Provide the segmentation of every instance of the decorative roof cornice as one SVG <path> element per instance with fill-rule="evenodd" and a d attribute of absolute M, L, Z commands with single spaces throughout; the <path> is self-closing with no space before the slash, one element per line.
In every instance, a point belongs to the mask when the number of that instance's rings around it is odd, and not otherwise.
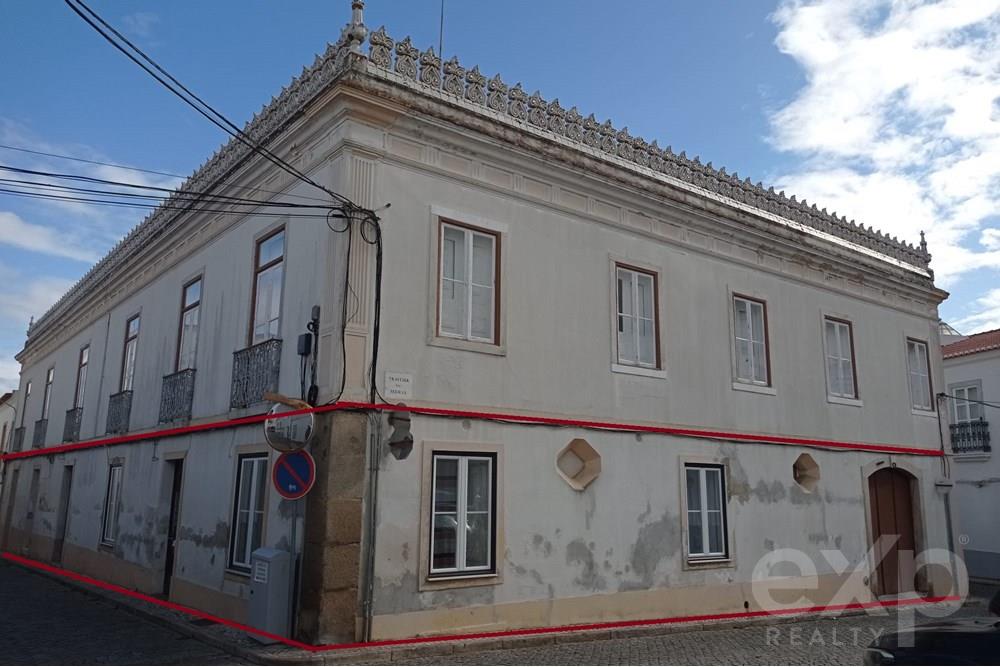
<path fill-rule="evenodd" d="M 553 133 L 563 140 L 708 191 L 722 197 L 795 222 L 909 266 L 932 278 L 928 265 L 931 258 L 922 234 L 918 247 L 800 200 L 725 170 L 673 150 L 631 135 L 627 128 L 616 129 L 609 119 L 600 123 L 592 113 L 585 119 L 575 106 L 566 110 L 557 99 L 547 101 L 537 91 L 529 96 L 519 83 L 511 87 L 498 74 L 488 79 L 476 66 L 467 70 L 455 57 L 444 63 L 431 47 L 422 52 L 413 46 L 409 37 L 397 42 L 382 27 L 369 35 L 357 15 L 343 30 L 340 39 L 331 45 L 245 125 L 244 132 L 260 146 L 276 138 L 317 96 L 329 88 L 355 59 L 421 89 L 442 92 L 527 129 Z M 99 286 L 186 213 L 172 208 L 158 208 L 141 221 L 79 280 L 48 311 L 29 326 L 27 348 L 31 338 L 71 310 L 89 291 Z M 177 189 L 175 193 L 206 192 L 218 187 L 253 154 L 240 140 L 229 139 Z M 174 208 L 184 205 L 183 198 L 172 194 L 164 203 Z M 367 36 L 369 44 L 367 56 L 359 48 Z"/>

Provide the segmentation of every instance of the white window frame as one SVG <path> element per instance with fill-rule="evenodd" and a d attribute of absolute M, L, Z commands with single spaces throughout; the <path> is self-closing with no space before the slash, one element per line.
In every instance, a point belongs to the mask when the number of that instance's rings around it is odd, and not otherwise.
<path fill-rule="evenodd" d="M 123 467 L 122 463 L 112 463 L 109 468 L 108 484 L 106 490 L 104 513 L 102 523 L 101 544 L 108 546 L 114 545 L 117 537 L 121 494 Z"/>
<path fill-rule="evenodd" d="M 682 465 L 682 481 L 685 515 L 685 549 L 688 560 L 694 562 L 728 560 L 730 555 L 727 497 L 725 469 L 723 465 L 689 462 Z M 708 551 L 710 543 L 708 514 L 717 511 L 720 515 L 722 550 L 717 552 Z M 698 471 L 700 506 L 696 511 L 687 506 L 688 489 L 687 484 L 687 473 L 692 470 Z M 703 552 L 691 552 L 691 541 L 690 537 L 691 525 L 689 518 L 691 511 L 700 514 Z M 719 478 L 719 510 L 708 510 L 708 493 L 706 479 L 708 473 L 717 474 Z"/>
<path fill-rule="evenodd" d="M 953 402 L 954 406 L 953 411 L 954 423 L 968 423 L 978 421 L 983 418 L 983 414 L 982 405 L 977 402 L 982 400 L 981 384 L 978 381 L 952 385 L 949 392 L 954 397 Z M 969 390 L 975 390 L 979 398 L 969 400 L 968 395 Z M 967 418 L 963 419 L 959 416 L 959 407 L 965 407 Z M 971 416 L 974 408 L 978 413 L 975 417 Z"/>
<path fill-rule="evenodd" d="M 498 308 L 500 235 L 494 231 L 472 227 L 449 221 L 441 220 L 439 230 L 437 285 L 437 311 L 436 334 L 441 337 L 495 345 L 499 344 L 499 317 Z M 466 290 L 466 320 L 463 333 L 449 332 L 442 327 L 443 318 L 442 299 L 445 280 L 464 285 Z M 451 229 L 464 234 L 465 252 L 465 282 L 445 277 L 444 253 L 445 233 L 446 229 Z M 489 288 L 491 297 L 489 310 L 491 327 L 491 337 L 473 336 L 472 331 L 472 309 L 473 287 Z M 477 236 L 489 239 L 491 244 L 491 272 L 492 284 L 486 285 L 473 283 L 474 240 Z"/>
<path fill-rule="evenodd" d="M 912 409 L 929 412 L 934 410 L 933 386 L 930 374 L 930 362 L 928 346 L 926 342 L 918 339 L 907 337 L 906 342 L 906 356 L 908 388 L 910 395 Z M 927 404 L 918 404 L 917 399 L 913 392 L 913 377 L 922 379 L 922 386 L 926 388 L 928 400 Z M 913 369 L 910 363 L 910 349 L 911 345 L 916 347 L 918 354 L 918 358 L 926 366 L 922 368 Z"/>
<path fill-rule="evenodd" d="M 652 369 L 660 369 L 659 340 L 658 283 L 656 273 L 644 270 L 625 264 L 616 262 L 614 276 L 615 307 L 616 311 L 614 325 L 617 364 Z M 627 317 L 633 320 L 634 343 L 636 352 L 636 359 L 623 359 L 621 351 L 620 338 L 622 319 Z M 641 355 L 639 325 L 641 321 L 651 322 L 653 332 L 653 362 L 645 362 L 640 359 Z M 651 285 L 652 318 L 642 317 L 639 312 L 639 277 L 649 278 Z M 624 313 L 622 309 L 622 301 L 624 296 L 619 293 L 619 281 L 622 273 L 632 274 L 632 293 L 628 295 L 631 301 L 632 315 Z"/>
<path fill-rule="evenodd" d="M 496 569 L 496 556 L 495 551 L 497 524 L 495 515 L 497 474 L 495 455 L 486 454 L 445 451 L 431 453 L 431 472 L 428 568 L 431 577 L 445 576 L 493 574 Z M 468 475 L 468 464 L 470 460 L 483 460 L 488 462 L 489 496 L 486 513 L 488 529 L 487 553 L 489 562 L 483 566 L 468 566 L 466 562 L 466 545 L 467 531 L 456 530 L 456 566 L 452 568 L 434 568 L 435 516 L 452 512 L 438 512 L 435 505 L 437 486 L 437 465 L 440 460 L 457 460 L 458 477 L 456 483 L 456 521 L 459 527 L 467 525 Z"/>
<path fill-rule="evenodd" d="M 830 316 L 824 316 L 823 333 L 823 343 L 825 351 L 824 359 L 826 368 L 827 388 L 828 396 L 850 399 L 858 399 L 858 389 L 857 370 L 855 366 L 855 359 L 853 337 L 853 326 L 850 321 Z M 847 362 L 851 371 L 851 381 L 848 393 L 837 391 L 834 386 L 834 378 L 830 372 L 830 360 L 836 361 L 835 366 L 839 375 L 843 362 Z M 831 351 L 826 330 L 832 325 L 834 329 L 834 335 L 837 349 Z M 843 356 L 843 338 L 846 334 L 848 346 L 847 357 Z M 845 378 L 837 378 L 842 382 Z"/>
<path fill-rule="evenodd" d="M 259 494 L 264 494 L 260 522 L 260 545 L 264 544 L 265 521 L 267 512 L 266 495 L 269 478 L 266 473 L 263 485 L 258 483 L 259 476 L 257 467 L 262 465 L 266 468 L 269 463 L 268 453 L 246 453 L 238 456 L 237 463 L 236 482 L 234 486 L 232 521 L 230 532 L 228 567 L 233 570 L 249 572 L 251 566 L 252 548 L 253 515 Z M 236 553 L 238 535 L 239 515 L 245 512 L 247 516 L 247 537 L 243 554 Z M 248 497 L 248 506 L 246 510 L 240 507 L 243 485 L 249 482 L 250 486 Z M 244 474 L 245 464 L 249 464 L 249 475 Z"/>
<path fill-rule="evenodd" d="M 760 387 L 771 387 L 771 379 L 769 337 L 766 301 L 738 294 L 733 294 L 731 304 L 731 317 L 733 328 L 733 349 L 734 377 L 737 382 Z M 754 342 L 763 343 L 764 359 L 763 367 L 765 376 L 762 381 L 754 377 L 741 377 L 739 367 L 739 341 L 746 341 L 749 347 L 751 376 L 756 365 L 754 361 Z M 742 337 L 737 327 L 736 307 L 738 302 L 746 302 L 748 309 L 748 320 L 750 327 L 750 339 Z M 761 308 L 761 320 L 763 329 L 760 341 L 755 340 L 754 335 L 752 310 L 754 306 Z"/>

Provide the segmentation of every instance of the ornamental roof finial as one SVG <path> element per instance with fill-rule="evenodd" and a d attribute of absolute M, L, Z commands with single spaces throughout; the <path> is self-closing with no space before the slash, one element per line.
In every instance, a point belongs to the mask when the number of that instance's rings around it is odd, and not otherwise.
<path fill-rule="evenodd" d="M 927 253 L 927 243 L 925 237 L 925 233 L 922 229 L 920 232 L 920 248 L 922 252 Z"/>
<path fill-rule="evenodd" d="M 352 15 L 351 22 L 347 28 L 346 35 L 349 45 L 350 51 L 355 54 L 362 55 L 361 46 L 364 42 L 367 36 L 367 29 L 364 23 L 363 13 L 364 7 L 364 0 L 352 0 Z"/>

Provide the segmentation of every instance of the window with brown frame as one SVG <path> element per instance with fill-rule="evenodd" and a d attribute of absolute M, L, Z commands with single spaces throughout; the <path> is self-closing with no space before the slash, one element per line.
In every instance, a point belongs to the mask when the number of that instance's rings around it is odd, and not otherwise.
<path fill-rule="evenodd" d="M 494 344 L 499 344 L 499 280 L 498 275 L 500 244 L 499 236 L 494 232 L 442 220 L 439 231 L 438 314 L 437 333 L 441 336 Z"/>
<path fill-rule="evenodd" d="M 284 236 L 285 229 L 281 228 L 258 241 L 256 245 L 253 293 L 250 334 L 250 344 L 253 345 L 279 337 L 283 274 Z"/>
<path fill-rule="evenodd" d="M 140 323 L 140 316 L 136 315 L 127 321 L 125 339 L 123 349 L 123 361 L 120 385 L 120 391 L 129 391 L 133 388 L 136 360 L 137 340 L 139 335 Z"/>
<path fill-rule="evenodd" d="M 78 361 L 78 368 L 74 398 L 74 408 L 83 408 L 88 366 L 89 364 L 89 344 L 80 350 Z"/>
<path fill-rule="evenodd" d="M 736 365 L 736 379 L 740 382 L 770 387 L 771 382 L 766 305 L 764 301 L 733 294 L 734 330 Z"/>
<path fill-rule="evenodd" d="M 41 419 L 48 419 L 49 411 L 50 407 L 52 386 L 54 381 L 54 367 L 48 369 L 43 392 L 43 398 Z"/>
<path fill-rule="evenodd" d="M 200 276 L 185 285 L 182 291 L 182 298 L 175 372 L 176 371 L 196 368 L 196 360 L 200 314 L 200 306 L 202 286 L 202 280 Z"/>
<path fill-rule="evenodd" d="M 857 381 L 855 369 L 855 359 L 852 324 L 848 321 L 830 317 L 824 317 L 824 332 L 827 382 L 828 394 L 835 397 L 856 399 L 858 395 Z"/>
<path fill-rule="evenodd" d="M 617 360 L 620 364 L 653 368 L 659 368 L 659 334 L 657 304 L 657 282 L 655 274 L 623 264 L 616 264 L 616 300 Z"/>
<path fill-rule="evenodd" d="M 927 343 L 916 339 L 907 338 L 907 360 L 909 384 L 912 408 L 920 410 L 934 411 L 934 407 L 932 399 L 933 394 L 932 389 Z"/>

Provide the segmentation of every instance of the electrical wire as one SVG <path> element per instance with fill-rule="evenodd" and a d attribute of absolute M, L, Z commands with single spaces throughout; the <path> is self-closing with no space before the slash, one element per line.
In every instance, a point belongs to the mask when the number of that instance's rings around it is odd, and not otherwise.
<path fill-rule="evenodd" d="M 222 114 L 191 91 L 156 62 L 109 24 L 81 0 L 65 0 L 66 4 L 109 43 L 149 74 L 171 92 L 225 132 L 288 173 L 326 193 L 346 206 L 353 208 L 359 208 L 347 198 L 318 183 L 267 149 L 255 143 L 237 126 Z M 114 35 L 120 42 L 115 40 L 105 29 Z M 127 50 L 133 50 L 139 57 Z"/>
<path fill-rule="evenodd" d="M 977 404 L 997 409 L 1000 409 L 1000 404 L 979 400 L 958 397 L 941 392 L 938 396 L 968 403 Z"/>
<path fill-rule="evenodd" d="M 0 144 L 0 149 L 15 151 L 41 156 L 101 166 L 109 167 L 141 173 L 170 177 L 185 180 L 188 176 L 167 172 L 141 168 L 115 163 L 101 161 L 13 146 Z M 257 187 L 237 185 L 224 180 L 219 183 L 235 189 L 254 191 L 267 194 L 288 196 L 308 200 L 319 201 L 327 203 L 328 199 L 299 194 L 275 191 Z"/>

